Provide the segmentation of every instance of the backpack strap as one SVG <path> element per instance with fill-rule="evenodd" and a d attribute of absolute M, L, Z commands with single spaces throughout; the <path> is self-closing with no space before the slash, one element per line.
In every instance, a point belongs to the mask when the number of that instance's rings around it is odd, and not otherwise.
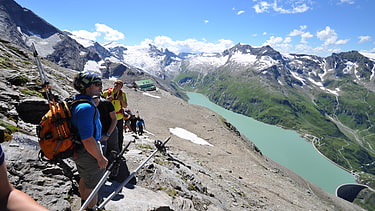
<path fill-rule="evenodd" d="M 109 88 L 107 91 L 108 96 L 110 96 L 112 93 L 113 88 Z"/>
<path fill-rule="evenodd" d="M 77 105 L 81 103 L 89 103 L 91 105 L 95 108 L 94 119 L 95 119 L 97 115 L 97 111 L 96 106 L 92 101 L 86 98 L 79 98 L 81 99 L 74 100 L 74 101 L 70 103 L 69 107 L 71 108 L 75 105 Z"/>

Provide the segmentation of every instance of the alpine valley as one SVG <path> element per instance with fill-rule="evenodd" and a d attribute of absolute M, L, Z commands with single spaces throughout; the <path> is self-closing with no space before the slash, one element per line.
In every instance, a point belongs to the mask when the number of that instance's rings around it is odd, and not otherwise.
<path fill-rule="evenodd" d="M 186 99 L 184 91 L 192 91 L 204 94 L 213 102 L 225 108 L 260 121 L 296 131 L 307 140 L 313 142 L 317 149 L 326 157 L 347 170 L 357 175 L 358 182 L 375 188 L 375 54 L 354 51 L 335 53 L 325 58 L 313 55 L 289 54 L 282 54 L 269 46 L 256 47 L 240 43 L 222 52 L 215 54 L 175 54 L 167 49 L 163 49 L 151 45 L 146 48 L 125 46 L 115 43 L 101 44 L 71 35 L 54 27 L 28 9 L 23 8 L 12 0 L 0 0 L 0 18 L 1 40 L 5 41 L 29 50 L 33 42 L 41 56 L 63 67 L 79 71 L 88 70 L 100 72 L 104 78 L 119 78 L 128 83 L 145 78 L 152 78 L 158 87 L 170 92 L 179 97 Z M 2 65 L 7 61 L 1 60 Z"/>

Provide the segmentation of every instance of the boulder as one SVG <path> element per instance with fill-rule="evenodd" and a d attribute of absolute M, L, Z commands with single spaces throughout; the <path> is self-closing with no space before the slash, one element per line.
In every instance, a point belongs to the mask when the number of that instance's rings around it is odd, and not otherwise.
<path fill-rule="evenodd" d="M 43 116 L 44 115 L 48 112 L 49 108 L 47 101 L 40 98 L 30 98 L 20 101 L 20 102 L 16 108 L 20 119 L 21 119 L 25 122 L 33 124 L 38 124 Z"/>

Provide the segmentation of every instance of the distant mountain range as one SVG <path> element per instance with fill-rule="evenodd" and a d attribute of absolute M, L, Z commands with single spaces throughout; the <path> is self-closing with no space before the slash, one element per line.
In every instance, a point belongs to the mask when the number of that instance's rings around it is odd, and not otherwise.
<path fill-rule="evenodd" d="M 216 54 L 192 54 L 188 53 L 176 54 L 166 49 L 161 49 L 156 46 L 134 47 L 113 43 L 102 45 L 96 42 L 76 37 L 53 26 L 27 9 L 23 8 L 12 0 L 0 0 L 0 22 L 1 38 L 28 50 L 33 42 L 41 56 L 63 67 L 79 71 L 86 70 L 101 72 L 104 78 L 119 78 L 129 83 L 135 80 L 145 78 L 153 78 L 157 84 L 179 96 L 184 95 L 178 92 L 180 88 L 196 91 L 206 94 L 212 101 L 226 108 L 264 122 L 295 130 L 309 140 L 314 141 L 315 145 L 324 155 L 346 169 L 361 173 L 361 181 L 374 187 L 375 163 L 375 54 L 353 51 L 334 54 L 325 58 L 313 55 L 291 54 L 282 54 L 269 46 L 257 47 L 239 43 L 231 48 Z"/>
<path fill-rule="evenodd" d="M 239 44 L 215 56 L 206 56 L 204 61 L 202 55 L 191 57 L 183 61 L 178 75 L 174 80 L 183 88 L 200 92 L 205 94 L 214 102 L 228 109 L 254 118 L 260 121 L 297 131 L 308 140 L 313 141 L 318 149 L 331 160 L 350 171 L 367 172 L 372 179 L 368 180 L 368 174 L 360 174 L 362 179 L 373 185 L 375 170 L 375 117 L 375 95 L 374 88 L 375 66 L 374 59 L 369 55 L 354 51 L 340 53 L 324 58 L 312 55 L 283 55 L 268 46 L 254 48 L 248 45 Z"/>

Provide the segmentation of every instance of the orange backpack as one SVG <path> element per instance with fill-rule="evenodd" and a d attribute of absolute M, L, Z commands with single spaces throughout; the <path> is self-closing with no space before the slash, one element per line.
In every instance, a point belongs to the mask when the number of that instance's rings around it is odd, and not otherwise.
<path fill-rule="evenodd" d="M 37 127 L 37 134 L 39 138 L 40 152 L 41 159 L 43 156 L 51 160 L 56 159 L 63 159 L 68 158 L 73 156 L 77 146 L 81 145 L 79 137 L 76 130 L 71 123 L 71 113 L 70 108 L 74 105 L 78 103 L 89 103 L 94 106 L 95 106 L 90 100 L 86 99 L 80 99 L 73 101 L 63 101 L 56 103 L 50 103 L 50 110 L 45 114 Z M 95 119 L 96 112 L 94 116 Z"/>

